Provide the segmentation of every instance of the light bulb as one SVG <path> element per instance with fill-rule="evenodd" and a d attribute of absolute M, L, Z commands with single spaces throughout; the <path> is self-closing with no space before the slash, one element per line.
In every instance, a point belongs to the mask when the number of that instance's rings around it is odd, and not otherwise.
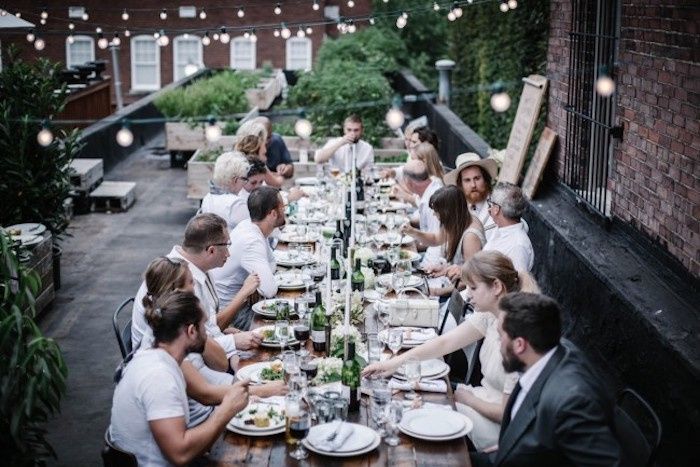
<path fill-rule="evenodd" d="M 69 23 L 68 26 L 69 30 L 74 30 L 75 26 L 73 23 Z"/>
<path fill-rule="evenodd" d="M 42 18 L 40 20 L 40 24 L 45 25 L 47 21 L 46 19 Z"/>
<path fill-rule="evenodd" d="M 308 139 L 311 134 L 313 129 L 312 125 L 310 121 L 304 118 L 301 118 L 295 122 L 294 128 L 295 132 L 300 138 L 304 139 Z"/>
<path fill-rule="evenodd" d="M 401 16 L 405 18 L 406 19 L 408 19 L 408 12 L 407 14 L 404 10 L 404 12 L 402 12 Z"/>
<path fill-rule="evenodd" d="M 222 130 L 220 126 L 214 121 L 210 121 L 205 128 L 205 136 L 208 142 L 215 142 L 219 140 L 222 134 Z"/>
<path fill-rule="evenodd" d="M 34 42 L 36 38 L 36 37 L 34 33 L 30 31 L 26 36 L 26 40 L 29 42 Z"/>
<path fill-rule="evenodd" d="M 402 111 L 398 108 L 392 107 L 386 114 L 385 120 L 388 126 L 393 130 L 400 128 L 403 124 L 405 120 L 405 117 Z"/>
<path fill-rule="evenodd" d="M 305 31 L 307 35 L 311 35 L 313 32 L 312 28 L 309 26 L 307 26 Z"/>
<path fill-rule="evenodd" d="M 282 11 L 281 7 L 282 6 L 278 3 L 273 10 L 276 15 L 280 15 Z"/>
<path fill-rule="evenodd" d="M 318 0 L 314 0 L 314 2 L 312 6 L 312 8 L 314 11 L 318 11 L 320 7 L 317 1 Z"/>
<path fill-rule="evenodd" d="M 239 18 L 243 18 L 245 16 L 245 12 L 243 8 L 239 8 L 237 15 Z"/>
<path fill-rule="evenodd" d="M 350 23 L 352 24 L 348 25 L 348 32 L 351 33 L 355 33 L 357 29 L 356 25 L 354 23 Z"/>
<path fill-rule="evenodd" d="M 44 147 L 49 146 L 53 142 L 54 136 L 50 129 L 45 127 L 38 132 L 37 137 L 37 141 L 40 145 Z"/>
<path fill-rule="evenodd" d="M 119 145 L 123 147 L 127 147 L 132 145 L 134 140 L 134 136 L 131 130 L 125 125 L 116 133 L 116 140 Z"/>
<path fill-rule="evenodd" d="M 103 32 L 102 28 L 100 27 L 96 27 L 95 30 L 96 33 L 99 34 Z"/>
<path fill-rule="evenodd" d="M 21 18 L 21 14 L 20 12 L 16 12 L 15 15 L 17 18 Z"/>
<path fill-rule="evenodd" d="M 67 39 L 67 41 L 69 44 L 73 44 L 75 40 L 72 34 L 70 34 Z"/>
<path fill-rule="evenodd" d="M 504 91 L 500 91 L 492 95 L 490 100 L 490 104 L 494 111 L 500 113 L 505 111 L 509 108 L 511 103 L 511 99 L 508 94 Z"/>
<path fill-rule="evenodd" d="M 396 27 L 400 29 L 403 29 L 407 24 L 407 19 L 402 15 L 403 16 L 399 16 L 396 21 Z"/>
<path fill-rule="evenodd" d="M 452 22 L 453 21 L 455 21 L 457 19 L 455 14 L 454 11 L 450 11 L 447 15 L 447 19 Z"/>
<path fill-rule="evenodd" d="M 85 13 L 83 13 L 82 17 L 81 17 L 83 21 L 87 21 L 89 19 L 89 15 L 86 11 Z"/>
<path fill-rule="evenodd" d="M 256 33 L 255 35 L 255 31 L 252 31 L 250 35 L 250 40 L 252 43 L 256 43 L 258 39 Z"/>
<path fill-rule="evenodd" d="M 603 97 L 609 97 L 614 93 L 615 89 L 615 82 L 610 76 L 606 75 L 602 75 L 596 80 L 595 87 L 597 93 Z"/>
<path fill-rule="evenodd" d="M 112 45 L 116 46 L 120 46 L 121 44 L 121 40 L 116 32 L 112 40 Z"/>
<path fill-rule="evenodd" d="M 206 46 L 210 45 L 211 41 L 208 32 L 202 37 L 201 41 L 204 46 Z"/>
<path fill-rule="evenodd" d="M 128 13 L 125 8 L 121 15 L 121 19 L 125 21 L 127 21 L 129 18 L 129 13 Z"/>
<path fill-rule="evenodd" d="M 100 49 L 105 49 L 108 47 L 109 43 L 107 39 L 103 37 L 102 37 L 98 40 L 97 44 Z"/>
<path fill-rule="evenodd" d="M 458 18 L 462 17 L 463 13 L 463 9 L 461 7 L 457 6 L 454 10 L 455 17 Z"/>
<path fill-rule="evenodd" d="M 47 19 L 48 18 L 48 14 L 44 9 L 39 16 L 43 19 Z"/>
<path fill-rule="evenodd" d="M 370 25 L 374 25 L 376 21 L 374 17 L 370 17 L 369 19 L 369 23 Z"/>
<path fill-rule="evenodd" d="M 125 38 L 126 37 L 130 37 L 131 34 L 129 30 L 128 29 L 124 31 Z"/>
<path fill-rule="evenodd" d="M 433 9 L 434 11 L 438 11 L 440 10 L 440 6 L 436 1 L 433 5 Z"/>
<path fill-rule="evenodd" d="M 159 15 L 160 19 L 162 20 L 166 20 L 168 16 L 167 13 L 166 9 L 162 9 Z"/>
<path fill-rule="evenodd" d="M 168 45 L 169 43 L 169 39 L 167 35 L 163 34 L 161 34 L 161 35 L 158 39 L 158 44 L 162 47 L 164 47 Z"/>
<path fill-rule="evenodd" d="M 189 76 L 199 71 L 199 67 L 195 64 L 191 63 L 187 63 L 189 64 L 185 65 L 184 70 L 185 76 Z"/>
<path fill-rule="evenodd" d="M 250 37 L 250 34 L 247 30 L 246 32 L 244 32 L 243 36 L 246 40 L 247 39 Z"/>
<path fill-rule="evenodd" d="M 305 33 L 301 27 L 300 27 L 297 32 L 296 35 L 298 38 L 303 38 L 305 37 Z"/>
<path fill-rule="evenodd" d="M 183 36 L 184 39 L 189 39 L 190 36 L 189 33 L 184 33 Z"/>
<path fill-rule="evenodd" d="M 518 5 L 518 4 L 517 0 L 508 0 L 508 5 L 510 9 L 516 9 Z"/>
<path fill-rule="evenodd" d="M 219 39 L 221 43 L 228 44 L 230 41 L 230 35 L 226 32 L 222 32 L 224 33 L 220 34 Z"/>
<path fill-rule="evenodd" d="M 509 10 L 508 4 L 506 2 L 502 2 L 499 6 L 500 11 L 505 13 L 506 12 Z"/>
<path fill-rule="evenodd" d="M 156 31 L 156 32 L 153 33 L 153 35 L 154 39 L 158 39 L 160 37 L 160 33 Z"/>
<path fill-rule="evenodd" d="M 287 39 L 291 36 L 291 31 L 286 27 L 282 29 L 281 34 L 282 38 Z"/>
<path fill-rule="evenodd" d="M 34 42 L 34 46 L 36 50 L 40 51 L 44 49 L 46 44 L 44 40 L 40 38 L 37 38 Z"/>
<path fill-rule="evenodd" d="M 348 0 L 347 5 L 349 8 L 353 8 L 355 6 L 355 2 L 352 0 Z"/>
<path fill-rule="evenodd" d="M 280 35 L 280 31 L 278 29 L 274 29 L 273 34 L 274 37 L 279 37 Z"/>

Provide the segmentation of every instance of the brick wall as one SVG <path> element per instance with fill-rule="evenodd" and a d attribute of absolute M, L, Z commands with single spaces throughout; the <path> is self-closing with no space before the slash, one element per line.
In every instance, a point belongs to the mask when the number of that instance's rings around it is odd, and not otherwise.
<path fill-rule="evenodd" d="M 144 94 L 131 94 L 131 52 L 129 39 L 124 37 L 123 30 L 128 27 L 133 37 L 140 33 L 152 34 L 157 29 L 180 28 L 209 29 L 211 35 L 223 25 L 238 27 L 263 24 L 270 25 L 283 21 L 289 24 L 320 22 L 325 20 L 323 10 L 325 5 L 340 5 L 340 15 L 353 16 L 368 14 L 371 10 L 371 0 L 356 0 L 355 8 L 349 9 L 346 1 L 334 0 L 319 0 L 319 11 L 312 10 L 312 1 L 280 1 L 283 12 L 279 17 L 272 12 L 277 1 L 255 2 L 223 2 L 215 0 L 201 0 L 189 2 L 166 2 L 155 0 L 125 0 L 117 3 L 119 8 L 126 8 L 130 15 L 128 22 L 121 19 L 121 10 L 104 10 L 113 7 L 100 0 L 90 0 L 45 2 L 51 7 L 47 23 L 44 27 L 39 24 L 42 3 L 28 0 L 18 0 L 9 5 L 3 5 L 12 13 L 20 10 L 22 18 L 37 25 L 37 35 L 46 40 L 46 48 L 38 53 L 23 35 L 0 34 L 3 50 L 13 43 L 19 46 L 24 58 L 45 57 L 55 61 L 66 62 L 66 35 L 43 35 L 41 31 L 68 31 L 68 22 L 74 22 L 77 31 L 87 31 L 96 39 L 94 32 L 96 26 L 101 26 L 107 38 L 111 38 L 115 31 L 119 32 L 122 42 L 119 53 L 120 71 L 125 102 L 132 102 Z M 257 68 L 270 61 L 275 68 L 285 68 L 285 40 L 273 37 L 272 30 L 257 30 Z M 203 59 L 205 66 L 212 68 L 226 68 L 230 66 L 230 45 L 213 40 L 210 46 L 203 47 Z M 173 44 L 174 34 L 168 34 L 171 43 L 167 46 L 160 48 L 161 87 L 173 82 Z M 336 25 L 321 25 L 313 27 L 313 32 L 309 37 L 312 41 L 312 57 L 316 55 L 325 35 L 337 36 Z M 207 11 L 207 19 L 179 18 L 176 8 L 187 5 L 196 6 L 198 14 L 202 7 Z M 68 20 L 68 6 L 85 6 L 89 15 L 88 21 Z M 101 50 L 95 44 L 95 59 L 111 61 L 110 49 Z M 160 20 L 158 11 L 129 11 L 140 8 L 168 9 L 168 20 Z M 244 18 L 238 18 L 236 6 L 248 4 Z M 230 31 L 232 38 L 243 33 Z M 112 75 L 111 63 L 105 73 Z M 225 9 L 214 9 L 222 6 L 230 7 Z"/>
<path fill-rule="evenodd" d="M 622 141 L 615 143 L 609 185 L 612 195 L 612 215 L 630 224 L 657 243 L 675 257 L 696 277 L 700 276 L 700 139 L 698 120 L 700 115 L 700 4 L 683 0 L 652 0 L 648 2 L 621 0 L 620 36 L 617 75 L 616 109 L 617 123 L 625 127 Z M 567 90 L 571 0 L 552 0 L 547 71 L 550 81 L 548 125 L 560 135 L 555 167 L 561 176 L 565 157 L 563 140 L 566 136 L 566 114 L 563 108 L 566 102 Z"/>

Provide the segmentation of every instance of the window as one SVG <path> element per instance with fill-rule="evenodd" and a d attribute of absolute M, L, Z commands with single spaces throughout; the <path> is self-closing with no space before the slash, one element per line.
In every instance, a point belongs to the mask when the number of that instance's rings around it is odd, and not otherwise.
<path fill-rule="evenodd" d="M 256 68 L 256 43 L 247 38 L 241 36 L 231 39 L 231 68 L 242 70 L 252 70 Z"/>
<path fill-rule="evenodd" d="M 66 38 L 66 67 L 71 68 L 75 66 L 82 65 L 88 62 L 95 60 L 95 56 L 94 39 L 88 36 L 79 36 L 73 36 L 73 42 L 71 45 Z"/>
<path fill-rule="evenodd" d="M 613 148 L 613 139 L 621 136 L 620 128 L 613 127 L 615 95 L 604 97 L 595 91 L 596 80 L 602 75 L 608 74 L 613 77 L 619 31 L 618 16 L 619 2 L 615 0 L 573 0 L 572 5 L 572 30 L 570 34 L 570 57 L 567 106 L 566 104 L 567 119 L 564 170 L 564 184 L 573 190 L 576 196 L 598 213 L 606 217 L 610 216 L 610 196 L 608 184 L 609 167 Z"/>
<path fill-rule="evenodd" d="M 303 38 L 293 37 L 286 40 L 286 69 L 291 70 L 310 70 L 312 65 L 312 41 L 308 38 Z"/>
<path fill-rule="evenodd" d="M 153 37 L 148 35 L 141 35 L 132 38 L 131 43 L 131 89 L 137 91 L 150 91 L 159 89 L 161 84 L 160 73 L 160 49 Z"/>
<path fill-rule="evenodd" d="M 193 64 L 198 69 L 203 67 L 203 46 L 199 37 L 191 35 L 184 35 L 175 37 L 173 51 L 174 82 L 188 76 L 188 65 L 191 67 Z"/>

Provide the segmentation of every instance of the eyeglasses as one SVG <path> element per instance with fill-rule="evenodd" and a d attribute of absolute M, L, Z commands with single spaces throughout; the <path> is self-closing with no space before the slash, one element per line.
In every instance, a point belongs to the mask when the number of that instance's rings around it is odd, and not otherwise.
<path fill-rule="evenodd" d="M 223 246 L 227 247 L 231 246 L 232 242 L 229 240 L 228 242 L 224 242 L 218 243 L 210 244 L 207 248 L 210 246 Z"/>
<path fill-rule="evenodd" d="M 494 206 L 494 205 L 500 207 L 500 204 L 493 202 L 491 198 L 490 197 L 486 199 L 486 204 L 487 202 L 488 208 L 490 208 Z"/>

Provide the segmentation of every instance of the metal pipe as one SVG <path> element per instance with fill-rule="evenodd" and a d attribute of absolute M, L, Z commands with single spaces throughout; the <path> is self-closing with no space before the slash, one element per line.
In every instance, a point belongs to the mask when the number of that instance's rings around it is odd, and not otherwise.
<path fill-rule="evenodd" d="M 122 85 L 120 77 L 119 60 L 119 54 L 118 56 L 119 47 L 110 42 L 110 47 L 112 58 L 113 69 L 115 97 L 116 97 L 117 111 L 121 110 L 123 107 L 122 89 L 121 88 Z"/>

